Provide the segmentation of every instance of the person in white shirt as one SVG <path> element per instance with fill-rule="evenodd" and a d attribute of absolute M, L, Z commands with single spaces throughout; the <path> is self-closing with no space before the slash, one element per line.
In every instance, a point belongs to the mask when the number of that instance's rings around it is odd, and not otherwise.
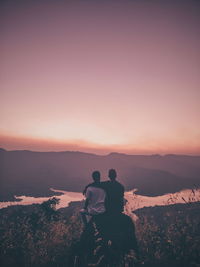
<path fill-rule="evenodd" d="M 99 171 L 95 171 L 92 173 L 92 177 L 94 182 L 86 186 L 83 193 L 85 195 L 86 199 L 84 207 L 80 212 L 81 213 L 84 224 L 86 225 L 91 216 L 94 216 L 99 215 L 105 213 L 105 204 L 106 194 L 104 190 L 104 189 L 101 188 L 100 181 L 100 173 Z"/>

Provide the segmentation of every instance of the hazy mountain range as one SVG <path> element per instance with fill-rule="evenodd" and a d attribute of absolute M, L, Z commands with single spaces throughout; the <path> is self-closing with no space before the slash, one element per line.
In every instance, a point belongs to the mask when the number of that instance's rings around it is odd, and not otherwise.
<path fill-rule="evenodd" d="M 115 168 L 118 173 L 118 180 L 124 184 L 127 190 L 137 188 L 139 194 L 153 196 L 171 192 L 175 192 L 187 188 L 200 187 L 200 156 L 174 155 L 129 155 L 117 153 L 112 153 L 108 155 L 98 155 L 80 152 L 43 152 L 21 151 L 7 151 L 0 148 L 0 200 L 12 200 L 14 195 L 48 196 L 52 194 L 49 190 L 50 187 L 64 190 L 81 192 L 85 186 L 91 181 L 91 173 L 95 170 L 100 170 L 102 174 L 102 180 L 106 180 L 108 169 Z"/>

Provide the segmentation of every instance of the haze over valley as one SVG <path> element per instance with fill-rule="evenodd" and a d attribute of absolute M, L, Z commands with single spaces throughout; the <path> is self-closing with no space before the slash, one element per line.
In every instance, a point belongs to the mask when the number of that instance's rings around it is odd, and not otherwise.
<path fill-rule="evenodd" d="M 174 193 L 181 190 L 191 188 L 195 188 L 200 186 L 200 156 L 172 155 L 129 155 L 117 153 L 113 153 L 106 155 L 98 155 L 80 152 L 43 152 L 21 151 L 7 151 L 1 148 L 0 153 L 0 167 L 1 171 L 0 175 L 1 179 L 0 196 L 0 201 L 10 201 L 15 200 L 13 196 L 22 196 L 20 195 L 39 197 L 47 197 L 55 194 L 49 190 L 52 188 L 75 192 L 81 192 L 87 184 L 91 182 L 91 173 L 95 170 L 100 170 L 102 175 L 102 180 L 107 180 L 107 173 L 110 168 L 116 168 L 118 175 L 118 180 L 124 184 L 126 190 L 131 190 L 137 188 L 137 194 L 151 196 L 156 196 L 168 193 Z"/>

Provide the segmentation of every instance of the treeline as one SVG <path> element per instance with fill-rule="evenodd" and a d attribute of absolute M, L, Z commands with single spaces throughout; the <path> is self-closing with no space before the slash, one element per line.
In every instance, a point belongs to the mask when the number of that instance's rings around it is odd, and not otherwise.
<path fill-rule="evenodd" d="M 69 267 L 68 260 L 71 245 L 79 239 L 82 229 L 82 225 L 79 215 L 79 209 L 83 204 L 79 202 L 71 203 L 69 207 L 58 211 L 55 209 L 58 199 L 54 198 L 40 205 L 22 206 L 15 206 L 0 210 L 0 266 L 5 267 Z M 143 262 L 143 266 L 154 267 L 170 267 L 196 267 L 200 266 L 200 256 L 199 252 L 200 244 L 200 202 L 188 204 L 179 204 L 162 207 L 144 208 L 136 212 L 138 219 L 136 223 L 136 227 L 137 235 Z"/>

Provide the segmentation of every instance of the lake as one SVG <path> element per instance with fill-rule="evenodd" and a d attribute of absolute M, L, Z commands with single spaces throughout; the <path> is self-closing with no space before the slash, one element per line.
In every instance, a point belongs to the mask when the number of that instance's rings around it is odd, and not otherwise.
<path fill-rule="evenodd" d="M 145 207 L 158 206 L 174 204 L 179 203 L 184 203 L 200 201 L 200 189 L 195 189 L 193 190 L 189 189 L 183 190 L 179 192 L 166 194 L 164 195 L 152 197 L 140 195 L 136 194 L 136 189 L 129 191 L 125 192 L 125 198 L 127 202 L 125 206 L 125 213 L 131 214 L 135 210 Z M 4 202 L 0 202 L 0 208 L 5 208 L 9 206 L 18 205 L 23 205 L 40 204 L 45 201 L 53 197 L 60 199 L 58 206 L 57 204 L 57 209 L 63 208 L 68 206 L 70 202 L 75 201 L 80 201 L 84 200 L 83 194 L 79 192 L 71 192 L 62 190 L 58 190 L 51 188 L 50 190 L 56 193 L 61 193 L 61 195 L 57 195 L 50 197 L 42 197 L 20 196 L 15 196 L 17 201 Z"/>

